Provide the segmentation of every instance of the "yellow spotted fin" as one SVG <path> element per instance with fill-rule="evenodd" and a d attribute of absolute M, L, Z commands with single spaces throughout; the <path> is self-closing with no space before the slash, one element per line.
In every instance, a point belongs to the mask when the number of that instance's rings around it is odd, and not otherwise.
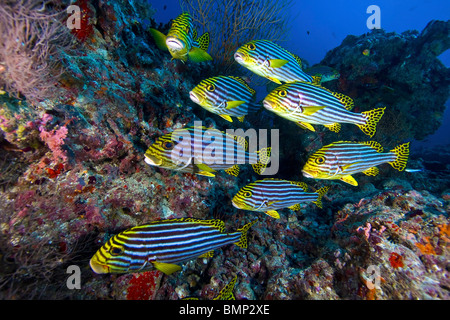
<path fill-rule="evenodd" d="M 219 293 L 218 296 L 213 299 L 214 300 L 235 300 L 235 298 L 232 291 L 233 291 L 234 288 L 237 281 L 237 276 L 235 276 L 230 283 L 225 286 Z"/>
<path fill-rule="evenodd" d="M 339 123 L 335 123 L 328 125 L 323 125 L 331 131 L 338 133 L 339 133 L 339 132 L 341 128 L 341 124 Z"/>
<path fill-rule="evenodd" d="M 199 256 L 198 258 L 210 258 L 214 256 L 214 250 L 207 252 Z"/>
<path fill-rule="evenodd" d="M 372 167 L 368 169 L 362 172 L 366 175 L 369 176 L 375 176 L 379 174 L 379 169 L 376 167 Z"/>
<path fill-rule="evenodd" d="M 354 102 L 353 99 L 341 93 L 335 92 L 330 91 L 330 93 L 338 99 L 339 99 L 342 104 L 343 104 L 348 111 L 352 110 L 354 106 Z"/>
<path fill-rule="evenodd" d="M 206 32 L 199 38 L 197 40 L 198 43 L 200 48 L 201 49 L 205 51 L 207 51 L 207 50 L 209 46 L 210 41 L 210 37 L 208 32 Z"/>
<path fill-rule="evenodd" d="M 301 209 L 301 205 L 299 203 L 294 205 L 293 205 L 289 207 L 288 208 L 292 210 L 296 211 Z"/>
<path fill-rule="evenodd" d="M 408 142 L 398 146 L 392 150 L 389 151 L 393 153 L 397 156 L 395 161 L 389 163 L 392 167 L 399 171 L 401 171 L 405 170 L 407 163 L 409 155 L 409 142 Z"/>
<path fill-rule="evenodd" d="M 257 150 L 258 157 L 258 161 L 256 164 L 252 164 L 254 171 L 260 175 L 264 174 L 265 169 L 270 161 L 271 153 L 271 147 L 267 147 L 269 148 L 264 148 L 258 151 Z"/>
<path fill-rule="evenodd" d="M 230 175 L 232 175 L 236 177 L 238 176 L 240 170 L 238 165 L 235 165 L 225 170 L 226 173 Z"/>
<path fill-rule="evenodd" d="M 248 223 L 241 228 L 237 230 L 237 232 L 241 232 L 240 240 L 237 242 L 235 244 L 240 247 L 245 249 L 246 247 L 247 249 L 248 242 L 247 237 L 247 233 L 249 229 L 253 224 L 257 222 L 257 220 L 255 220 L 253 221 Z"/>
<path fill-rule="evenodd" d="M 317 200 L 312 203 L 314 203 L 318 206 L 316 207 L 322 208 L 322 199 L 325 194 L 329 189 L 328 185 L 327 187 L 326 185 L 325 187 L 323 187 L 318 190 L 317 191 L 318 195 L 318 199 Z"/>
<path fill-rule="evenodd" d="M 366 119 L 366 124 L 357 126 L 367 135 L 371 137 L 376 133 L 376 128 L 377 124 L 383 115 L 384 113 L 385 107 L 381 107 L 383 108 L 379 108 L 364 112 L 360 112 Z"/>

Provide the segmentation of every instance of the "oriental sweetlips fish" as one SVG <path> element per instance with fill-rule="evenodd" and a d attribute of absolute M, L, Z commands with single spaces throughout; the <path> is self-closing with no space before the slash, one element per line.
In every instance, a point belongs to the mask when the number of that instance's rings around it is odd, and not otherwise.
<path fill-rule="evenodd" d="M 300 210 L 300 203 L 311 202 L 315 203 L 319 208 L 323 208 L 321 200 L 324 194 L 328 191 L 329 187 L 324 187 L 315 192 L 308 192 L 308 186 L 303 182 L 299 182 L 270 178 L 268 179 L 258 180 L 245 186 L 233 197 L 232 202 L 234 207 L 245 210 L 263 212 L 276 219 L 280 218 L 279 214 L 276 210 L 284 208 L 288 208 L 294 210 Z"/>
<path fill-rule="evenodd" d="M 172 59 L 180 59 L 185 63 L 188 59 L 194 62 L 201 62 L 211 60 L 213 59 L 206 51 L 209 45 L 209 33 L 205 33 L 196 40 L 197 33 L 193 25 L 192 19 L 188 13 L 183 13 L 173 20 L 172 24 L 167 36 L 155 29 L 150 28 L 150 32 L 155 40 L 158 47 L 162 50 L 168 50 L 172 56 Z"/>
<path fill-rule="evenodd" d="M 255 40 L 247 43 L 242 46 L 235 52 L 234 57 L 235 61 L 258 75 L 268 79 L 279 84 L 286 82 L 288 83 L 298 81 L 302 81 L 320 83 L 320 77 L 314 77 L 309 75 L 302 70 L 302 62 L 300 58 L 278 45 L 268 40 Z"/>
<path fill-rule="evenodd" d="M 194 102 L 207 110 L 220 116 L 229 122 L 233 121 L 231 117 L 237 117 L 239 121 L 243 121 L 245 116 L 250 112 L 258 110 L 261 107 L 254 102 L 256 93 L 242 78 L 233 76 L 218 76 L 202 80 L 195 88 L 190 91 L 190 99 Z"/>
<path fill-rule="evenodd" d="M 178 263 L 201 257 L 212 257 L 214 250 L 229 244 L 235 244 L 242 248 L 247 248 L 247 231 L 257 220 L 248 223 L 233 233 L 224 233 L 224 222 L 220 220 L 202 220 L 191 218 L 180 218 L 178 219 L 162 220 L 139 226 L 126 230 L 110 238 L 94 255 L 89 262 L 93 271 L 100 274 L 109 273 L 131 273 L 151 270 L 155 268 L 167 274 L 182 270 Z"/>
<path fill-rule="evenodd" d="M 332 131 L 339 132 L 341 127 L 340 123 L 348 123 L 357 125 L 365 134 L 371 137 L 376 133 L 376 126 L 384 113 L 385 107 L 373 109 L 372 110 L 359 113 L 350 112 L 354 105 L 353 100 L 349 97 L 340 93 L 333 92 L 325 88 L 318 85 L 305 82 L 297 82 L 295 83 L 289 83 L 279 86 L 267 95 L 263 102 L 263 106 L 268 110 L 273 112 L 282 117 L 295 122 L 301 127 L 315 132 L 315 130 L 312 124 L 318 124 L 323 125 Z"/>
<path fill-rule="evenodd" d="M 379 172 L 377 166 L 387 162 L 394 168 L 400 171 L 405 170 L 409 154 L 409 142 L 400 145 L 386 153 L 383 153 L 383 147 L 376 141 L 360 142 L 338 141 L 323 147 L 309 157 L 302 170 L 304 176 L 309 178 L 322 179 L 336 179 L 345 182 L 354 186 L 358 185 L 357 181 L 351 175 L 361 172 L 369 176 L 376 176 Z"/>
<path fill-rule="evenodd" d="M 197 126 L 179 129 L 158 138 L 145 152 L 145 162 L 150 165 L 172 170 L 212 177 L 214 177 L 217 170 L 225 170 L 226 173 L 236 176 L 239 174 L 239 164 L 251 164 L 255 172 L 259 174 L 263 174 L 267 165 L 270 161 L 271 147 L 264 148 L 253 153 L 247 152 L 247 142 L 244 137 L 238 136 L 233 136 L 219 130 Z"/>

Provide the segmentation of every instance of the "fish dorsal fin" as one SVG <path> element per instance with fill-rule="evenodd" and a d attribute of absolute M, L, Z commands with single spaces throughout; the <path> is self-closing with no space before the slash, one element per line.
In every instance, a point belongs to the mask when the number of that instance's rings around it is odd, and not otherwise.
<path fill-rule="evenodd" d="M 367 145 L 371 147 L 377 151 L 378 153 L 382 153 L 384 149 L 383 148 L 380 143 L 379 143 L 375 141 L 364 141 L 366 142 L 361 142 L 362 144 Z"/>
<path fill-rule="evenodd" d="M 301 188 L 302 188 L 304 192 L 307 192 L 308 191 L 308 187 L 306 183 L 297 181 L 290 181 L 291 184 L 297 185 Z"/>
<path fill-rule="evenodd" d="M 290 53 L 291 55 L 296 61 L 299 65 L 301 69 L 303 67 L 303 63 L 300 57 L 295 54 L 291 53 Z"/>
<path fill-rule="evenodd" d="M 244 85 L 247 90 L 253 95 L 257 92 L 256 91 L 250 87 L 246 81 L 240 77 L 236 76 L 230 76 L 228 77 L 237 81 L 243 85 Z"/>
<path fill-rule="evenodd" d="M 201 50 L 207 51 L 208 47 L 209 47 L 210 39 L 209 32 L 207 32 L 202 35 L 202 36 L 197 39 L 198 45 L 199 43 L 199 48 L 203 49 Z"/>
<path fill-rule="evenodd" d="M 334 97 L 336 97 L 345 107 L 345 109 L 349 110 L 349 111 L 353 109 L 354 105 L 354 103 L 353 99 L 341 93 L 336 92 L 332 92 L 330 91 Z"/>
<path fill-rule="evenodd" d="M 193 223 L 197 224 L 206 225 L 218 230 L 221 232 L 224 232 L 225 230 L 225 225 L 223 221 L 219 219 L 201 220 L 202 219 L 190 218 L 182 218 L 178 219 L 174 219 L 174 220 L 178 220 L 180 221 Z"/>

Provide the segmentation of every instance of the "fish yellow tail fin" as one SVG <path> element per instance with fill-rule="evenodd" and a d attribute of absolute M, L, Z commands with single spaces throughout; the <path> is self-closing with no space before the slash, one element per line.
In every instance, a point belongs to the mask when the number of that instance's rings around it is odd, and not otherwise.
<path fill-rule="evenodd" d="M 261 150 L 257 151 L 258 155 L 258 161 L 256 164 L 252 164 L 254 171 L 260 175 L 262 175 L 266 169 L 267 165 L 270 161 L 271 153 L 271 147 L 267 147 L 269 148 L 262 148 Z"/>
<path fill-rule="evenodd" d="M 236 231 L 241 233 L 240 240 L 237 242 L 235 244 L 240 247 L 245 249 L 246 248 L 247 248 L 248 243 L 247 236 L 247 232 L 251 226 L 257 222 L 257 220 L 251 221 L 253 222 L 248 223 L 241 228 Z"/>
<path fill-rule="evenodd" d="M 232 291 L 233 291 L 234 288 L 237 280 L 237 276 L 235 276 L 229 284 L 228 284 L 220 291 L 218 296 L 213 299 L 214 300 L 235 300 L 235 298 Z"/>
<path fill-rule="evenodd" d="M 326 186 L 321 188 L 317 191 L 318 195 L 318 199 L 317 200 L 312 203 L 314 203 L 318 206 L 316 207 L 322 208 L 322 199 L 325 194 L 329 189 L 329 188 L 330 187 Z"/>
<path fill-rule="evenodd" d="M 366 118 L 366 123 L 362 125 L 358 125 L 361 130 L 367 135 L 371 137 L 376 133 L 376 128 L 377 124 L 383 115 L 384 113 L 385 107 L 381 107 L 383 108 L 379 108 L 364 112 L 360 113 Z"/>
<path fill-rule="evenodd" d="M 408 159 L 409 153 L 409 142 L 408 142 L 398 146 L 392 150 L 389 151 L 393 153 L 396 155 L 396 160 L 388 163 L 394 168 L 400 171 L 403 171 L 406 167 Z"/>

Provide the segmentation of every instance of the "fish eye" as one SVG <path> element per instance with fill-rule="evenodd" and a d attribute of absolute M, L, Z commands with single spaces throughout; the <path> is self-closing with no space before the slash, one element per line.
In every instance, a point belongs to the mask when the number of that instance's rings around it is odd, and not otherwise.
<path fill-rule="evenodd" d="M 322 156 L 321 156 L 317 158 L 316 157 L 315 162 L 317 164 L 323 164 L 325 162 L 325 158 Z"/>
<path fill-rule="evenodd" d="M 253 195 L 252 194 L 250 191 L 246 191 L 246 193 L 245 191 L 243 195 L 245 196 L 243 197 L 249 198 Z"/>
<path fill-rule="evenodd" d="M 247 48 L 250 50 L 255 50 L 256 48 L 256 46 L 252 43 L 251 43 L 247 45 Z"/>
<path fill-rule="evenodd" d="M 123 252 L 123 248 L 119 247 L 113 247 L 110 251 L 110 252 L 112 256 L 116 256 L 122 253 Z"/>
<path fill-rule="evenodd" d="M 286 90 L 281 90 L 278 92 L 279 96 L 284 97 L 288 94 L 287 93 Z"/>
<path fill-rule="evenodd" d="M 206 89 L 211 92 L 215 90 L 215 86 L 212 84 L 208 84 L 210 85 L 207 85 Z"/>
<path fill-rule="evenodd" d="M 174 143 L 172 142 L 167 141 L 163 143 L 163 147 L 167 150 L 169 150 L 173 149 L 174 145 Z"/>

